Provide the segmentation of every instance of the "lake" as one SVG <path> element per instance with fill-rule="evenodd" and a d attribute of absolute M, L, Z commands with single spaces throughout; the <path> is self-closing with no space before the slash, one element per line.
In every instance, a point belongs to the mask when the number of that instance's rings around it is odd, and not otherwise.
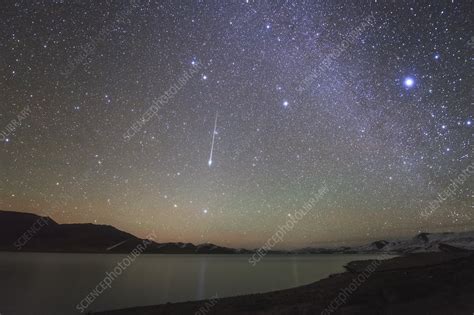
<path fill-rule="evenodd" d="M 285 289 L 310 283 L 326 277 L 331 274 L 344 271 L 343 265 L 354 260 L 377 258 L 376 255 L 304 255 L 296 256 L 270 255 L 265 257 L 254 267 L 248 263 L 248 255 L 170 255 L 152 254 L 139 256 L 125 271 L 112 282 L 111 287 L 103 291 L 86 310 L 91 311 L 106 310 L 137 306 L 151 305 L 172 302 L 206 299 L 214 296 L 223 297 Z M 64 254 L 42 253 L 0 253 L 0 315 L 14 315 L 49 314 L 54 315 L 81 314 L 76 307 L 104 278 L 106 272 L 111 272 L 126 255 L 112 254 Z"/>

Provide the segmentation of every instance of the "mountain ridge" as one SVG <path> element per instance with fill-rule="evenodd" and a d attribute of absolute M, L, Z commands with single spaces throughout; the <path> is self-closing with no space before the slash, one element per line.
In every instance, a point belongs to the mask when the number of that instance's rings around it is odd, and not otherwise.
<path fill-rule="evenodd" d="M 110 225 L 101 225 L 89 223 L 59 224 L 50 218 L 29 213 L 0 210 L 0 251 L 47 252 L 90 253 L 129 253 L 145 240 L 120 230 Z M 232 254 L 237 250 L 212 244 L 203 244 L 195 245 L 191 243 L 158 243 L 150 239 L 144 253 L 183 254 Z"/>
<path fill-rule="evenodd" d="M 0 251 L 49 252 L 82 253 L 129 253 L 145 240 L 109 225 L 101 225 L 89 223 L 60 224 L 49 217 L 30 213 L 0 210 Z M 268 254 L 354 254 L 371 253 L 404 254 L 422 252 L 474 250 L 474 231 L 466 232 L 452 232 L 434 233 L 422 232 L 410 239 L 392 240 L 378 240 L 366 245 L 349 247 L 345 246 L 330 248 L 308 247 L 292 250 L 270 250 Z M 251 250 L 240 248 L 229 248 L 210 243 L 199 244 L 176 242 L 157 243 L 151 238 L 144 253 L 175 254 L 253 254 L 257 249 Z"/>

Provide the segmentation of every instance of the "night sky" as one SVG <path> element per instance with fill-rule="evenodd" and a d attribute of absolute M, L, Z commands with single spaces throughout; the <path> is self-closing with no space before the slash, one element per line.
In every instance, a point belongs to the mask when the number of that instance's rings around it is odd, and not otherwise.
<path fill-rule="evenodd" d="M 111 225 L 142 237 L 155 230 L 159 241 L 210 242 L 232 247 L 258 247 L 319 189 L 327 186 L 328 191 L 278 246 L 285 247 L 350 243 L 401 236 L 412 236 L 420 231 L 460 231 L 474 229 L 472 206 L 472 177 L 427 217 L 420 214 L 472 162 L 473 12 L 471 1 L 332 1 L 113 1 L 8 1 L 2 2 L 0 13 L 0 209 L 31 212 L 49 216 L 61 223 L 88 222 Z M 146 116 L 154 104 L 159 106 L 154 116 Z"/>

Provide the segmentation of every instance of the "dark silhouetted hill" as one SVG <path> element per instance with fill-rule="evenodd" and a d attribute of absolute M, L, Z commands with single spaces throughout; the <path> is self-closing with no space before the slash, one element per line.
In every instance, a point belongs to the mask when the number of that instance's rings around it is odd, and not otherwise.
<path fill-rule="evenodd" d="M 0 211 L 0 251 L 26 251 L 49 252 L 85 252 L 108 253 L 129 253 L 139 245 L 144 240 L 109 225 L 85 224 L 59 224 L 48 217 L 42 217 L 34 214 L 8 211 Z M 143 253 L 190 254 L 226 254 L 241 253 L 243 251 L 210 244 L 194 245 L 190 243 L 159 243 L 152 241 Z"/>

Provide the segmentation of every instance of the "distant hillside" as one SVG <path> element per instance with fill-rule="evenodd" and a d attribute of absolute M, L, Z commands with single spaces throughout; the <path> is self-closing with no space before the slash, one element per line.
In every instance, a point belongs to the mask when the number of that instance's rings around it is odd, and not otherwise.
<path fill-rule="evenodd" d="M 420 233 L 411 239 L 403 240 L 380 241 L 384 244 L 378 249 L 380 250 L 390 252 L 406 253 L 427 252 L 445 251 L 470 250 L 474 250 L 474 231 L 469 231 L 467 232 L 459 232 L 429 233 Z M 363 250 L 364 246 L 359 249 Z"/>
<path fill-rule="evenodd" d="M 347 253 L 388 253 L 401 254 L 427 252 L 437 252 L 442 251 L 451 252 L 469 250 L 474 250 L 474 231 L 456 233 L 452 232 L 436 233 L 421 233 L 410 239 L 390 240 L 379 240 L 363 246 L 328 248 L 306 248 L 294 251 L 297 253 Z"/>
<path fill-rule="evenodd" d="M 140 244 L 144 241 L 133 235 L 107 225 L 85 224 L 59 224 L 50 218 L 28 213 L 5 211 L 0 211 L 0 251 L 27 251 L 50 252 L 82 252 L 105 253 L 129 253 Z M 193 254 L 229 254 L 240 253 L 243 251 L 210 244 L 195 245 L 190 243 L 161 243 L 152 242 L 146 248 L 145 253 Z"/>

